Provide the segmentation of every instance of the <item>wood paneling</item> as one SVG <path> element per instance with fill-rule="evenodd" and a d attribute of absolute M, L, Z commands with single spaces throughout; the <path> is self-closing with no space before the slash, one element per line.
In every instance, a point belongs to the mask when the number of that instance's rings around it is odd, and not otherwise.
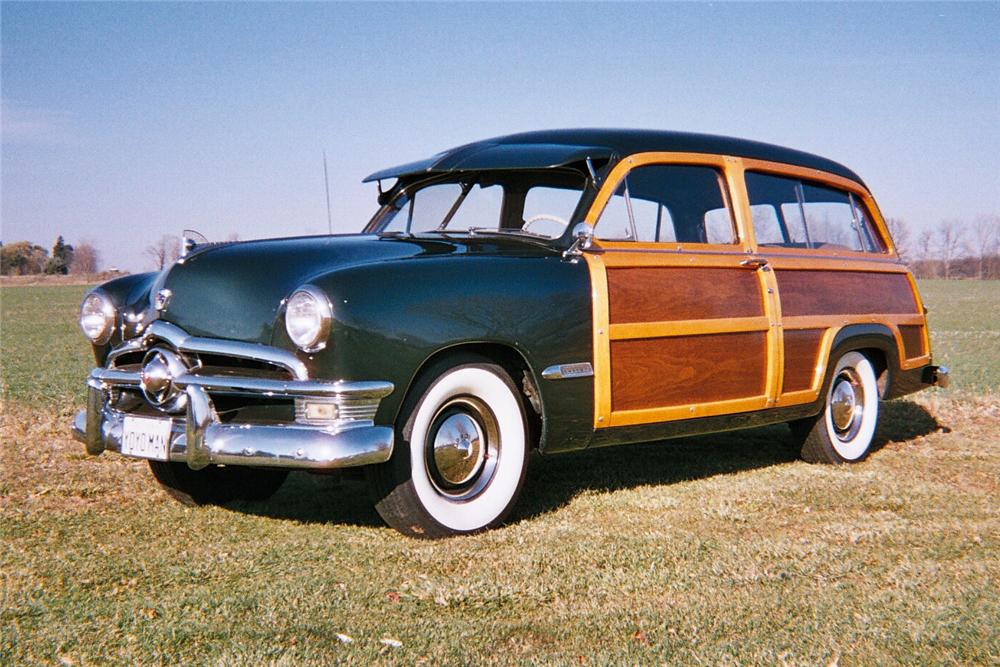
<path fill-rule="evenodd" d="M 844 271 L 776 270 L 783 317 L 810 315 L 916 313 L 917 307 L 909 282 L 905 274 Z"/>
<path fill-rule="evenodd" d="M 924 354 L 923 327 L 921 326 L 902 325 L 898 327 L 903 343 L 905 351 L 905 358 L 911 358 L 919 357 Z"/>
<path fill-rule="evenodd" d="M 764 314 L 757 277 L 752 270 L 733 268 L 638 267 L 607 269 L 610 323 L 623 323 L 720 318 L 752 317 Z"/>
<path fill-rule="evenodd" d="M 784 368 L 782 393 L 810 389 L 812 385 L 817 358 L 825 329 L 807 329 L 801 330 L 785 331 L 783 335 L 784 341 Z"/>
<path fill-rule="evenodd" d="M 702 403 L 761 395 L 765 392 L 766 360 L 765 332 L 748 332 L 634 340 L 611 341 L 612 410 L 617 411 Z"/>

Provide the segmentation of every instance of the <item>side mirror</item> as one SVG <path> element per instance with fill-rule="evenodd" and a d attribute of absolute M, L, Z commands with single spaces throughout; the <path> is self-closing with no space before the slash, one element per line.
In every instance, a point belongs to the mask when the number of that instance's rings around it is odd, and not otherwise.
<path fill-rule="evenodd" d="M 574 240 L 571 246 L 563 252 L 562 258 L 571 262 L 576 262 L 583 253 L 593 245 L 593 227 L 587 223 L 581 222 L 576 225 L 573 230 L 573 236 Z"/>

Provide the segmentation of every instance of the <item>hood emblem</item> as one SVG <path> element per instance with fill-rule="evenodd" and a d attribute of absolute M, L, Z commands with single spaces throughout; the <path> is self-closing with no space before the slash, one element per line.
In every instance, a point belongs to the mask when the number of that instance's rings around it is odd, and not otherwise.
<path fill-rule="evenodd" d="M 156 294 L 154 298 L 154 306 L 157 311 L 161 311 L 165 310 L 173 293 L 168 289 L 161 289 Z"/>

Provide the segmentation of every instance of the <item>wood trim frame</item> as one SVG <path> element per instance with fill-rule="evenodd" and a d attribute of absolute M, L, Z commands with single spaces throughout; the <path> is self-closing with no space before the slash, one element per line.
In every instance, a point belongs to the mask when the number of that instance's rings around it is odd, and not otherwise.
<path fill-rule="evenodd" d="M 621 160 L 608 174 L 583 221 L 594 227 L 612 195 L 629 171 L 635 168 L 651 164 L 677 164 L 714 167 L 719 170 L 725 183 L 724 197 L 733 214 L 737 241 L 731 244 L 700 244 L 668 242 L 599 241 L 600 248 L 610 250 L 645 251 L 662 252 L 666 250 L 696 252 L 701 253 L 714 251 L 728 254 L 740 250 L 749 252 L 750 248 L 746 242 L 746 227 L 750 219 L 738 204 L 737 190 L 745 191 L 741 159 L 729 156 L 686 152 L 645 152 L 632 155 Z"/>
<path fill-rule="evenodd" d="M 636 339 L 694 335 L 762 331 L 767 331 L 770 325 L 767 316 L 754 317 L 706 319 L 610 324 L 610 340 Z"/>
<path fill-rule="evenodd" d="M 632 155 L 620 161 L 608 175 L 584 219 L 594 227 L 616 188 L 631 169 L 648 164 L 685 164 L 716 167 L 724 178 L 726 199 L 732 213 L 738 242 L 724 245 L 708 244 L 601 241 L 595 238 L 594 247 L 583 255 L 590 274 L 592 290 L 594 365 L 594 428 L 604 428 L 719 415 L 813 402 L 818 398 L 835 336 L 846 325 L 877 322 L 890 328 L 900 354 L 899 367 L 906 370 L 930 364 L 930 343 L 922 303 L 912 276 L 900 262 L 877 204 L 864 186 L 849 179 L 813 169 L 772 162 L 717 155 L 681 152 L 649 152 Z M 767 362 L 764 395 L 687 405 L 612 411 L 610 341 L 766 330 Z M 756 270 L 764 308 L 764 317 L 619 323 L 610 324 L 607 269 L 619 267 L 733 267 L 734 256 L 757 258 L 759 253 L 771 262 L 769 268 Z M 864 201 L 886 252 L 881 254 L 820 249 L 807 251 L 791 248 L 757 247 L 745 181 L 746 169 L 799 177 L 845 189 Z M 858 314 L 782 317 L 776 273 L 772 269 L 901 273 L 907 276 L 917 307 L 916 313 L 887 315 Z M 818 352 L 810 389 L 782 393 L 784 365 L 783 330 L 825 329 Z M 899 329 L 901 325 L 924 325 L 924 356 L 907 360 Z"/>
<path fill-rule="evenodd" d="M 743 158 L 741 162 L 742 170 L 770 173 L 775 175 L 796 177 L 820 183 L 849 191 L 863 202 L 871 216 L 880 241 L 887 250 L 877 256 L 890 258 L 897 262 L 899 258 L 884 220 L 879 209 L 870 192 L 862 185 L 850 179 L 816 169 L 762 160 Z M 841 258 L 852 257 L 869 260 L 873 254 L 860 251 L 821 249 L 811 249 L 808 257 L 828 256 Z M 769 254 L 786 254 L 801 255 L 803 251 L 793 248 L 767 247 L 762 249 Z M 746 191 L 744 178 L 742 200 L 746 205 L 749 214 L 749 198 Z M 755 237 L 752 242 L 754 249 L 758 250 Z"/>
<path fill-rule="evenodd" d="M 586 222 L 594 226 L 618 185 L 631 169 L 648 164 L 684 164 L 716 167 L 724 180 L 724 196 L 732 214 L 737 242 L 730 244 L 706 244 L 617 241 L 596 241 L 593 250 L 584 255 L 590 274 L 593 293 L 593 331 L 595 370 L 594 393 L 594 428 L 640 424 L 761 409 L 772 404 L 777 395 L 781 375 L 780 307 L 776 298 L 775 279 L 771 272 L 756 270 L 765 315 L 757 317 L 610 324 L 607 269 L 619 267 L 722 267 L 738 270 L 735 265 L 750 252 L 746 233 L 750 222 L 749 209 L 740 205 L 745 192 L 741 159 L 727 156 L 679 152 L 649 152 L 629 156 L 616 165 L 606 179 L 585 218 Z M 612 411 L 610 342 L 614 340 L 745 332 L 765 330 L 768 359 L 764 395 L 689 405 Z"/>

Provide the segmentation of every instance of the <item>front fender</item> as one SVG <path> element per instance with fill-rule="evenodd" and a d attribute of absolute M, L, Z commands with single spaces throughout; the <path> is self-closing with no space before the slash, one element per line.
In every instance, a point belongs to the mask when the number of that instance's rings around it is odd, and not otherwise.
<path fill-rule="evenodd" d="M 97 365 L 104 365 L 109 350 L 123 342 L 122 329 L 123 312 L 140 312 L 144 309 L 149 297 L 149 292 L 160 273 L 155 271 L 124 276 L 106 282 L 96 287 L 92 291 L 100 291 L 106 294 L 111 300 L 115 308 L 116 316 L 115 329 L 109 341 L 102 345 L 92 345 Z"/>
<path fill-rule="evenodd" d="M 592 362 L 592 319 L 589 276 L 585 264 L 564 262 L 557 256 L 512 257 L 470 256 L 428 257 L 355 266 L 316 276 L 310 281 L 330 297 L 335 320 L 326 349 L 307 357 L 313 376 L 349 380 L 389 380 L 397 389 L 383 401 L 376 417 L 379 423 L 395 423 L 405 394 L 428 359 L 444 349 L 471 343 L 494 344 L 515 350 L 526 361 L 539 391 L 543 409 L 543 447 L 547 449 L 586 446 L 579 438 L 590 436 L 593 400 L 593 378 L 554 381 L 541 379 L 541 370 L 555 363 Z M 275 344 L 288 346 L 282 321 L 275 328 Z"/>

